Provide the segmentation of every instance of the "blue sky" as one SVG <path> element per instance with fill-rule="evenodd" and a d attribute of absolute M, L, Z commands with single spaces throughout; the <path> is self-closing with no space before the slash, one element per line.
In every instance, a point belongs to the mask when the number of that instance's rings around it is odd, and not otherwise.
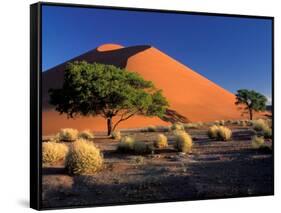
<path fill-rule="evenodd" d="M 105 43 L 116 43 L 125 46 L 148 44 L 157 48 L 211 80 L 229 91 L 234 92 L 241 88 L 252 89 L 259 91 L 271 99 L 271 88 L 272 84 L 271 76 L 272 66 L 271 64 L 272 52 L 271 40 L 272 36 L 271 31 L 272 27 L 271 20 L 267 19 L 260 19 L 195 15 L 177 14 L 168 14 L 149 12 L 124 11 L 84 8 L 49 6 L 43 6 L 42 32 L 42 55 L 43 59 L 42 64 L 44 71 Z"/>

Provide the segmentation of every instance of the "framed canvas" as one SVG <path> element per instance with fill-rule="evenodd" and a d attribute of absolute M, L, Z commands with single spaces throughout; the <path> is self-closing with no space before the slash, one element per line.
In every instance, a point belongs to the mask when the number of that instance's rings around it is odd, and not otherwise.
<path fill-rule="evenodd" d="M 273 89 L 274 63 L 274 21 L 273 17 L 146 9 L 52 3 L 39 2 L 30 6 L 30 65 L 30 116 L 30 206 L 36 210 L 49 209 L 181 201 L 273 195 L 274 191 L 274 93 Z"/>

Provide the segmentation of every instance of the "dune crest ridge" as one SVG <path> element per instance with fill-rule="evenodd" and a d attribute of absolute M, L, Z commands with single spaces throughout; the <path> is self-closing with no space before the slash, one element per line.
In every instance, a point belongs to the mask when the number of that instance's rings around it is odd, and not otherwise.
<path fill-rule="evenodd" d="M 100 45 L 98 48 L 97 46 L 97 50 L 101 52 L 108 51 L 118 50 L 119 49 L 124 48 L 124 46 L 116 44 L 102 44 L 104 45 Z"/>

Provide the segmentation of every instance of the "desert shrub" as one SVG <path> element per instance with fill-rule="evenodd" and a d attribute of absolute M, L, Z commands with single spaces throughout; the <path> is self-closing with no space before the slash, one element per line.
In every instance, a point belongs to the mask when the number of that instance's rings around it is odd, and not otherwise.
<path fill-rule="evenodd" d="M 77 139 L 78 135 L 78 130 L 70 128 L 64 128 L 66 129 L 61 129 L 59 133 L 58 132 L 58 136 L 59 140 L 64 141 L 73 141 Z"/>
<path fill-rule="evenodd" d="M 264 137 L 260 136 L 262 137 L 256 136 L 254 136 L 251 141 L 252 145 L 252 147 L 256 149 L 260 148 L 264 145 L 265 141 L 264 142 Z"/>
<path fill-rule="evenodd" d="M 184 125 L 181 123 L 177 122 L 175 123 L 171 126 L 171 130 L 174 130 L 172 131 L 177 130 L 184 130 Z"/>
<path fill-rule="evenodd" d="M 135 142 L 134 138 L 129 136 L 124 136 L 126 137 L 122 137 L 120 142 L 119 143 L 117 147 L 118 151 L 128 152 L 133 151 L 134 146 L 134 142 Z"/>
<path fill-rule="evenodd" d="M 119 140 L 123 137 L 122 136 L 120 131 L 114 131 L 112 134 L 112 138 L 118 140 Z"/>
<path fill-rule="evenodd" d="M 124 136 L 126 137 L 122 137 L 121 140 L 118 145 L 117 150 L 123 152 L 128 152 L 133 153 L 131 152 L 138 154 L 143 154 L 152 153 L 153 149 L 149 145 L 144 142 L 139 141 L 135 141 L 135 139 L 134 138 L 129 136 Z"/>
<path fill-rule="evenodd" d="M 259 131 L 263 131 L 268 128 L 269 128 L 268 123 L 263 119 L 260 119 L 253 121 L 253 126 L 254 130 Z"/>
<path fill-rule="evenodd" d="M 85 130 L 81 132 L 79 132 L 78 137 L 79 138 L 83 139 L 90 140 L 94 139 L 94 134 L 89 130 Z"/>
<path fill-rule="evenodd" d="M 147 131 L 150 132 L 156 132 L 157 130 L 157 128 L 155 126 L 151 125 L 147 127 Z"/>
<path fill-rule="evenodd" d="M 168 146 L 167 137 L 163 134 L 158 134 L 157 137 L 156 141 L 154 143 L 154 147 L 159 148 L 166 148 Z"/>
<path fill-rule="evenodd" d="M 133 151 L 137 154 L 147 154 L 152 152 L 153 151 L 151 147 L 147 144 L 145 142 L 139 141 L 135 141 L 133 144 Z"/>
<path fill-rule="evenodd" d="M 73 143 L 70 149 L 66 158 L 66 167 L 69 173 L 72 174 L 82 175 L 83 174 L 92 174 L 98 171 L 102 168 L 103 164 L 103 159 L 102 155 L 99 150 L 93 143 L 83 139 L 79 139 Z"/>
<path fill-rule="evenodd" d="M 214 126 L 209 127 L 207 134 L 208 134 L 209 138 L 214 139 L 218 137 L 218 130 L 219 126 L 216 125 L 212 125 Z"/>
<path fill-rule="evenodd" d="M 183 131 L 181 132 L 177 132 L 179 133 L 175 134 L 175 142 L 174 146 L 177 151 L 187 153 L 191 152 L 192 146 L 192 140 L 191 136 L 187 133 Z"/>
<path fill-rule="evenodd" d="M 186 123 L 188 124 L 184 124 L 184 127 L 188 129 L 195 129 L 199 127 L 199 124 L 197 123 Z"/>
<path fill-rule="evenodd" d="M 219 123 L 219 125 L 224 126 L 225 125 L 225 121 L 224 120 L 220 120 Z"/>
<path fill-rule="evenodd" d="M 220 126 L 214 125 L 210 127 L 207 133 L 209 137 L 209 138 L 214 139 L 226 141 L 230 139 L 232 134 L 232 131 L 228 128 L 224 126 Z"/>
<path fill-rule="evenodd" d="M 220 121 L 216 120 L 214 121 L 214 125 L 220 125 Z"/>
<path fill-rule="evenodd" d="M 64 160 L 68 151 L 68 147 L 64 144 L 55 142 L 44 142 L 42 145 L 42 161 L 44 165 L 54 163 L 60 160 Z"/>
<path fill-rule="evenodd" d="M 231 139 L 232 133 L 231 129 L 228 128 L 223 126 L 219 126 L 218 129 L 217 135 L 217 139 L 220 140 L 227 141 Z"/>
<path fill-rule="evenodd" d="M 272 128 L 272 119 L 267 119 L 266 121 L 269 127 Z"/>
<path fill-rule="evenodd" d="M 248 121 L 242 120 L 241 120 L 239 124 L 239 125 L 244 127 L 248 125 L 247 122 Z"/>
<path fill-rule="evenodd" d="M 232 124 L 233 121 L 231 120 L 227 120 L 226 119 L 225 124 L 229 124 L 227 125 Z"/>
<path fill-rule="evenodd" d="M 253 126 L 253 122 L 255 121 L 252 120 L 247 120 L 247 122 L 249 126 Z"/>
<path fill-rule="evenodd" d="M 60 140 L 59 133 L 58 133 L 51 138 L 51 142 L 55 142 L 56 143 L 60 142 Z"/>
<path fill-rule="evenodd" d="M 268 127 L 269 128 L 266 128 L 263 130 L 263 134 L 264 138 L 271 138 L 272 136 L 272 129 Z"/>
<path fill-rule="evenodd" d="M 240 123 L 240 121 L 238 120 L 232 120 L 232 123 L 230 124 L 235 125 L 239 125 Z"/>

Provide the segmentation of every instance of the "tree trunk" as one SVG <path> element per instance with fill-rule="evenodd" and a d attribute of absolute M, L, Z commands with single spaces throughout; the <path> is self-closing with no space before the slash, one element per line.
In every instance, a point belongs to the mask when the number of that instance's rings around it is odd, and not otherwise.
<path fill-rule="evenodd" d="M 107 135 L 110 136 L 112 131 L 112 117 L 108 117 L 107 120 L 107 126 L 108 132 L 107 130 Z"/>
<path fill-rule="evenodd" d="M 254 119 L 253 118 L 253 113 L 252 109 L 249 108 L 249 112 L 250 120 Z"/>

